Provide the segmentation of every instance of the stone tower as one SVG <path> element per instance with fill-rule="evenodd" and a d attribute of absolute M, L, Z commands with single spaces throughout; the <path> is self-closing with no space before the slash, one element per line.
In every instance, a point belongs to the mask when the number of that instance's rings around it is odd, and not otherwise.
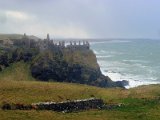
<path fill-rule="evenodd" d="M 47 34 L 47 39 L 49 42 L 50 39 L 49 34 Z"/>
<path fill-rule="evenodd" d="M 22 39 L 24 40 L 24 45 L 29 48 L 30 48 L 30 41 L 29 36 L 28 38 L 25 32 L 24 35 Z"/>
<path fill-rule="evenodd" d="M 25 38 L 26 40 L 27 37 L 25 32 L 23 38 Z"/>

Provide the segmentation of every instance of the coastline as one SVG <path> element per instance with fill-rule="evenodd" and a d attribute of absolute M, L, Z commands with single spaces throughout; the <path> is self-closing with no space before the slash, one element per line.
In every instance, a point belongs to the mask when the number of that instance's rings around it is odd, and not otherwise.
<path fill-rule="evenodd" d="M 103 75 L 108 76 L 111 80 L 116 82 L 117 81 L 121 81 L 125 80 L 129 82 L 130 83 L 126 86 L 123 86 L 127 89 L 133 88 L 145 85 L 160 84 L 160 82 L 153 81 L 149 81 L 135 80 L 131 78 L 129 79 L 125 78 L 127 79 L 122 79 L 125 77 L 120 74 L 120 73 L 108 71 L 107 72 L 101 68 L 100 68 Z"/>

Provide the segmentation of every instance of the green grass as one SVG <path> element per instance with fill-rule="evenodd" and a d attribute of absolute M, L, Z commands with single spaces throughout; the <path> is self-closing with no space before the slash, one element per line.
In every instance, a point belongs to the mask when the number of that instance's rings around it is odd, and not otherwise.
<path fill-rule="evenodd" d="M 0 34 L 0 39 L 20 39 L 25 35 L 22 34 Z M 38 40 L 39 38 L 35 36 L 31 35 L 28 36 L 27 34 L 27 36 L 31 39 L 33 39 Z"/>
<path fill-rule="evenodd" d="M 94 96 L 98 98 L 102 98 L 105 102 L 109 104 L 119 103 L 123 103 L 126 105 L 119 108 L 111 110 L 94 110 L 84 111 L 72 113 L 61 113 L 50 111 L 38 111 L 34 110 L 28 111 L 12 110 L 6 111 L 0 110 L 0 120 L 38 120 L 49 120 L 47 119 L 54 120 L 95 120 L 160 120 L 160 85 L 155 85 L 143 86 L 127 90 L 120 88 L 113 88 L 107 89 L 84 85 L 68 83 L 48 82 L 43 82 L 35 81 L 31 76 L 29 70 L 29 65 L 23 62 L 19 62 L 14 64 L 3 71 L 0 75 L 0 107 L 3 102 L 16 103 L 22 103 L 27 104 L 44 101 L 63 101 L 68 99 L 72 100 L 73 99 L 79 99 L 88 98 L 94 95 Z"/>
<path fill-rule="evenodd" d="M 76 64 L 78 64 L 89 67 L 89 68 L 98 69 L 99 67 L 98 63 L 97 65 L 97 60 L 95 54 L 94 55 L 93 51 L 89 50 L 85 51 L 78 51 L 80 50 L 70 51 L 66 50 L 62 53 L 64 53 L 64 56 L 63 56 L 65 60 L 69 63 Z"/>
<path fill-rule="evenodd" d="M 25 63 L 22 61 L 20 62 L 14 63 L 10 65 L 10 66 L 6 68 L 1 72 L 0 73 L 0 80 L 10 80 L 14 81 L 12 80 L 19 81 L 25 81 L 36 80 L 31 76 L 30 69 L 29 70 L 30 66 L 29 63 Z"/>

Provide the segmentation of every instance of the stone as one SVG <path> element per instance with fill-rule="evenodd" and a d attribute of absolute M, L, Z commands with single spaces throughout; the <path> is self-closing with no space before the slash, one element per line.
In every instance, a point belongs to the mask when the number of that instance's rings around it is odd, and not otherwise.
<path fill-rule="evenodd" d="M 11 105 L 8 103 L 4 103 L 2 107 L 2 110 L 11 110 Z"/>
<path fill-rule="evenodd" d="M 61 112 L 70 112 L 83 110 L 94 109 L 101 109 L 103 106 L 104 105 L 103 100 L 94 98 L 90 98 L 88 99 L 76 100 L 70 101 L 56 102 L 58 103 L 52 102 L 43 102 L 31 104 L 37 107 L 37 110 L 51 110 Z"/>

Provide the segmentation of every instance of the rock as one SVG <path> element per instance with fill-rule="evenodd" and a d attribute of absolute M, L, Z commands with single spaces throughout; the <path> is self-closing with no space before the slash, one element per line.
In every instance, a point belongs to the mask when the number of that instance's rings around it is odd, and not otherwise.
<path fill-rule="evenodd" d="M 15 109 L 18 110 L 31 110 L 32 109 L 32 105 L 28 105 L 20 104 L 16 103 L 18 104 L 14 104 Z"/>
<path fill-rule="evenodd" d="M 3 53 L 5 54 L 1 54 L 0 57 L 0 65 L 2 65 L 6 67 L 10 66 L 9 65 L 9 62 L 7 53 Z"/>
<path fill-rule="evenodd" d="M 1 64 L 0 66 L 0 72 L 3 70 Z"/>
<path fill-rule="evenodd" d="M 91 50 L 81 51 L 79 50 L 72 52 L 69 50 L 65 51 L 60 51 L 56 52 L 50 51 L 46 51 L 43 53 L 42 53 L 36 57 L 33 61 L 31 65 L 31 70 L 32 76 L 39 80 L 46 81 L 50 81 L 67 82 L 84 84 L 96 86 L 101 87 L 123 87 L 120 81 L 117 83 L 112 81 L 109 77 L 102 75 L 99 65 L 97 63 L 96 57 L 92 51 Z"/>
<path fill-rule="evenodd" d="M 1 50 L 0 53 L 1 51 L 0 56 L 0 71 L 1 71 L 5 68 L 9 66 L 10 66 L 11 63 L 17 62 L 23 60 L 24 62 L 28 62 L 32 60 L 33 56 L 36 56 L 38 54 L 37 50 L 30 49 L 18 48 L 10 48 L 9 50 L 9 47 L 6 51 L 6 49 Z"/>
<path fill-rule="evenodd" d="M 18 103 L 14 104 L 4 103 L 2 107 L 2 110 L 50 110 L 59 112 L 63 112 L 63 113 L 79 111 L 93 109 L 99 109 L 110 110 L 119 108 L 124 106 L 124 104 L 123 103 L 113 104 L 105 104 L 102 99 L 94 98 L 90 98 L 86 99 L 74 100 L 70 100 L 59 102 L 43 102 L 35 103 L 27 105 Z"/>
<path fill-rule="evenodd" d="M 124 81 L 113 82 L 109 77 L 102 75 L 99 65 L 98 65 L 96 57 L 92 50 L 88 49 L 90 48 L 84 49 L 80 49 L 77 47 L 71 46 L 75 49 L 69 48 L 59 48 L 57 45 L 56 49 L 46 49 L 43 51 L 38 50 L 40 49 L 25 47 L 23 44 L 24 41 L 18 40 L 16 45 L 13 47 L 1 50 L 0 57 L 0 71 L 7 67 L 12 63 L 17 62 L 22 60 L 25 62 L 29 62 L 31 66 L 30 68 L 32 76 L 37 79 L 43 81 L 51 81 L 64 82 L 77 83 L 91 85 L 101 87 L 124 87 L 127 83 L 128 82 Z M 23 45 L 18 45 L 18 43 L 22 44 Z"/>
<path fill-rule="evenodd" d="M 11 110 L 11 105 L 9 103 L 5 103 L 4 105 L 3 103 L 2 109 L 5 110 Z"/>
<path fill-rule="evenodd" d="M 121 80 L 123 81 L 118 81 L 116 82 L 117 86 L 122 87 L 129 85 L 129 82 L 126 80 Z"/>
<path fill-rule="evenodd" d="M 37 108 L 37 110 L 51 110 L 65 113 L 68 112 L 78 111 L 82 110 L 95 109 L 101 109 L 104 105 L 103 101 L 102 99 L 90 98 L 88 99 L 76 100 L 70 101 L 56 102 L 58 103 L 54 102 L 45 102 L 35 103 L 31 105 L 38 107 Z"/>

